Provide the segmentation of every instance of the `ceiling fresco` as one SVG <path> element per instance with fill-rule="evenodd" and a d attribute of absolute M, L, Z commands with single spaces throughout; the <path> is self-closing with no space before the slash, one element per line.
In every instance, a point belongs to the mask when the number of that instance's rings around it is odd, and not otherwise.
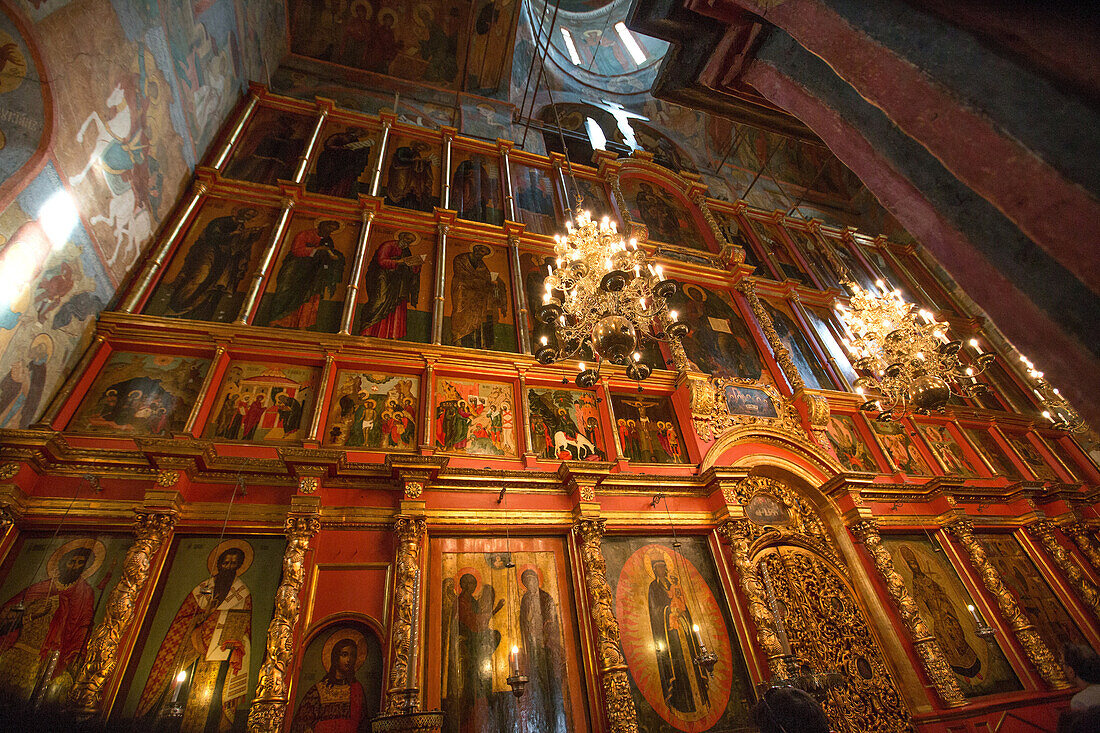
<path fill-rule="evenodd" d="M 520 4 L 517 0 L 292 0 L 289 15 L 292 53 L 349 68 L 450 90 L 489 94 L 496 91 L 510 76 L 515 30 Z"/>

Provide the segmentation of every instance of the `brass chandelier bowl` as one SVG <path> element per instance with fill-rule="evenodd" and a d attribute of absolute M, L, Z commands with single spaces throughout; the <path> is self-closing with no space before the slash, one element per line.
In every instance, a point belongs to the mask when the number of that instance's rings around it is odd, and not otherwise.
<path fill-rule="evenodd" d="M 606 218 L 598 222 L 578 206 L 574 220 L 566 223 L 567 236 L 555 235 L 556 264 L 548 266 L 543 302 L 536 315 L 543 322 L 554 327 L 557 345 L 551 344 L 545 335 L 534 355 L 544 366 L 567 359 L 595 357 L 596 369 L 588 367 L 582 362 L 575 381 L 581 388 L 592 388 L 598 380 L 599 367 L 605 361 L 625 367 L 628 377 L 640 382 L 650 376 L 651 368 L 640 360 L 642 343 L 683 338 L 689 332 L 686 324 L 678 321 L 676 311 L 669 309 L 667 300 L 677 292 L 677 283 L 665 278 L 660 266 L 653 266 L 634 240 L 624 240 L 617 231 L 615 223 Z"/>
<path fill-rule="evenodd" d="M 854 383 L 855 392 L 866 399 L 859 409 L 879 412 L 878 419 L 884 421 L 899 419 L 910 413 L 923 415 L 944 410 L 953 394 L 962 397 L 977 397 L 989 391 L 977 378 L 996 359 L 992 353 L 983 352 L 975 338 L 968 341 L 973 353 L 967 365 L 961 360 L 962 342 L 947 337 L 948 324 L 935 320 L 932 313 L 902 299 L 900 291 L 888 291 L 881 280 L 877 282 L 881 292 L 869 291 L 850 281 L 845 283 L 853 293 L 848 307 L 838 304 L 836 308 L 848 336 L 844 343 L 853 357 L 853 365 L 861 375 Z"/>

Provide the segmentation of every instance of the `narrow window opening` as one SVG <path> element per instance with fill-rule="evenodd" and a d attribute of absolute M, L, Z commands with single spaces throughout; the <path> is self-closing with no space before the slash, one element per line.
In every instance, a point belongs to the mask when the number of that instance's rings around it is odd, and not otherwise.
<path fill-rule="evenodd" d="M 636 64 L 640 65 L 644 63 L 646 59 L 646 54 L 637 41 L 626 26 L 624 22 L 620 21 L 615 24 L 615 29 L 632 58 Z"/>
<path fill-rule="evenodd" d="M 593 150 L 606 150 L 606 145 L 607 141 L 602 129 L 596 121 L 592 118 L 588 117 L 585 124 Z"/>
<path fill-rule="evenodd" d="M 581 66 L 582 64 L 580 57 L 571 34 L 564 26 L 560 28 L 563 37 L 571 60 L 574 65 Z"/>

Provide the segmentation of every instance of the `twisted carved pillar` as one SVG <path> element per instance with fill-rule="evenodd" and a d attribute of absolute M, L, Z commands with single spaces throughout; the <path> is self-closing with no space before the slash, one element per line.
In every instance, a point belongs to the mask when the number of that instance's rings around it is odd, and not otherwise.
<path fill-rule="evenodd" d="M 771 348 L 775 358 L 795 393 L 806 389 L 805 383 L 791 357 L 790 352 L 780 338 L 775 328 L 772 320 L 755 290 L 755 283 L 750 279 L 745 279 L 737 287 L 744 293 L 752 311 L 756 318 Z"/>
<path fill-rule="evenodd" d="M 1054 689 L 1064 689 L 1070 686 L 1060 665 L 1055 661 L 1055 657 L 1020 608 L 1015 598 L 1003 583 L 998 572 L 989 561 L 985 549 L 973 533 L 973 524 L 967 520 L 958 520 L 946 526 L 965 548 L 972 564 L 988 590 L 996 600 L 999 610 L 1023 648 L 1027 656 L 1043 679 Z"/>
<path fill-rule="evenodd" d="M 1094 584 L 1087 579 L 1081 569 L 1055 535 L 1055 525 L 1049 520 L 1043 520 L 1027 526 L 1028 532 L 1040 543 L 1067 579 L 1084 603 L 1090 608 L 1094 615 L 1100 618 L 1100 593 Z"/>
<path fill-rule="evenodd" d="M 746 519 L 727 521 L 718 526 L 718 531 L 723 540 L 730 545 L 734 564 L 738 572 L 742 590 L 748 602 L 748 611 L 754 623 L 757 633 L 757 640 L 766 657 L 769 670 L 773 678 L 779 680 L 789 677 L 784 661 L 784 650 L 776 631 L 775 622 L 768 604 L 765 590 L 749 557 L 749 549 L 751 544 L 750 522 Z"/>
<path fill-rule="evenodd" d="M 248 732 L 253 733 L 273 733 L 279 730 L 286 714 L 288 683 L 287 674 L 292 665 L 294 632 L 299 618 L 299 596 L 305 577 L 305 554 L 313 537 L 320 528 L 320 520 L 315 514 L 288 516 L 285 526 L 287 545 L 283 560 L 282 578 L 275 595 L 274 613 L 268 628 L 264 661 L 259 673 L 256 696 L 250 707 L 248 718 Z"/>
<path fill-rule="evenodd" d="M 638 727 L 636 714 L 627 676 L 627 668 L 622 654 L 619 627 L 612 610 L 612 593 L 606 578 L 606 563 L 601 550 L 601 539 L 604 533 L 604 519 L 580 519 L 574 523 L 573 530 L 580 540 L 580 551 L 590 607 L 591 622 L 596 634 L 604 699 L 610 733 L 637 733 Z"/>
<path fill-rule="evenodd" d="M 951 669 L 939 645 L 919 613 L 917 606 L 904 584 L 902 577 L 897 573 L 890 552 L 882 545 L 878 522 L 872 519 L 866 519 L 851 526 L 852 531 L 864 545 L 872 557 L 875 567 L 886 584 L 888 593 L 897 610 L 918 654 L 922 666 L 944 704 L 949 707 L 965 705 L 966 700 Z"/>
<path fill-rule="evenodd" d="M 1098 548 L 1091 535 L 1089 526 L 1079 523 L 1074 523 L 1061 526 L 1062 531 L 1073 540 L 1092 566 L 1095 571 L 1100 572 L 1100 548 Z"/>
<path fill-rule="evenodd" d="M 110 594 L 104 616 L 94 629 L 89 640 L 85 660 L 69 696 L 69 702 L 82 716 L 94 715 L 101 701 L 104 687 L 115 668 L 120 641 L 132 623 L 137 601 L 148 580 L 152 559 L 169 537 L 177 520 L 176 513 L 139 512 L 133 526 L 135 541 L 128 549 L 124 560 L 121 578 Z"/>
<path fill-rule="evenodd" d="M 416 631 L 418 627 L 420 552 L 427 522 L 423 517 L 397 516 L 394 528 L 397 537 L 397 548 L 395 562 L 395 592 L 393 600 L 393 619 L 391 627 L 391 662 L 384 714 L 394 714 L 403 712 L 409 707 L 419 710 L 419 692 L 410 679 L 410 673 L 415 674 Z"/>

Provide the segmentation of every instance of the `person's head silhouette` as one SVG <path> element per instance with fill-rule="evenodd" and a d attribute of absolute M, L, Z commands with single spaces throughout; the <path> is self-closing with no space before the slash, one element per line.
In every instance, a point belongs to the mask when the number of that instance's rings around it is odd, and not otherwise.
<path fill-rule="evenodd" d="M 779 686 L 768 689 L 753 710 L 753 721 L 758 726 L 760 733 L 830 733 L 830 724 L 820 703 L 809 694 L 797 688 Z"/>

